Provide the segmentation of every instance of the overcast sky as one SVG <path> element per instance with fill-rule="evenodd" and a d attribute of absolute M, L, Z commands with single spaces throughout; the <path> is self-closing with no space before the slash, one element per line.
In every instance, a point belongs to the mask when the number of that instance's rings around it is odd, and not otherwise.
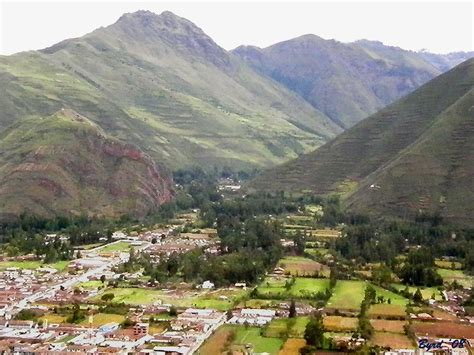
<path fill-rule="evenodd" d="M 473 51 L 473 1 L 455 2 L 451 1 L 437 2 L 382 1 L 372 2 L 351 1 L 341 2 L 278 2 L 266 1 L 262 2 L 236 1 L 205 2 L 197 1 L 150 2 L 84 1 L 14 1 L 0 0 L 0 54 L 11 54 L 16 52 L 47 47 L 66 38 L 81 36 L 99 27 L 114 23 L 122 13 L 145 9 L 158 13 L 169 10 L 194 22 L 224 48 L 231 49 L 245 43 L 264 47 L 280 41 L 310 33 L 318 35 L 324 38 L 348 42 L 363 38 L 382 41 L 386 44 L 413 50 L 427 49 L 432 52 Z"/>

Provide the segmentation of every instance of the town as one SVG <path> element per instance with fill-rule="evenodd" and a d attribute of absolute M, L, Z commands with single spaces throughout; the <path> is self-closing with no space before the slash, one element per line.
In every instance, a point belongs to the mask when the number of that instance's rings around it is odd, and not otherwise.
<path fill-rule="evenodd" d="M 236 354 L 297 354 L 310 345 L 334 351 L 363 351 L 370 348 L 386 354 L 428 354 L 431 349 L 420 348 L 419 344 L 443 342 L 452 354 L 468 354 L 474 341 L 474 318 L 470 310 L 473 296 L 473 277 L 462 271 L 462 265 L 456 258 L 436 257 L 434 267 L 442 278 L 442 286 L 408 286 L 381 262 L 343 262 L 336 244 L 350 237 L 342 226 L 325 227 L 321 224 L 324 208 L 314 202 L 295 208 L 286 206 L 286 212 L 267 215 L 270 221 L 281 226 L 277 242 L 283 251 L 274 265 L 260 276 L 228 282 L 221 280 L 209 272 L 210 277 L 190 277 L 198 267 L 189 265 L 194 254 L 212 264 L 212 260 L 225 256 L 229 248 L 213 222 L 202 228 L 203 212 L 195 208 L 171 215 L 166 222 L 150 227 L 117 230 L 93 243 L 74 246 L 73 258 L 47 263 L 35 254 L 9 256 L 5 253 L 0 262 L 0 349 L 16 353 L 80 352 L 87 353 L 214 354 L 229 352 Z M 310 344 L 308 328 L 319 319 L 321 335 L 314 344 Z M 67 234 L 58 233 L 45 235 L 46 243 L 69 243 Z M 237 189 L 224 181 L 216 190 L 234 200 Z M 408 244 L 398 258 L 406 260 L 423 248 Z"/>

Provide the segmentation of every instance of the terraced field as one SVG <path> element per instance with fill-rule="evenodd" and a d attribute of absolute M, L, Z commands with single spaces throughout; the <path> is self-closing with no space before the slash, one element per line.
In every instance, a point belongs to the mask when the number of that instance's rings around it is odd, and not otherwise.
<path fill-rule="evenodd" d="M 474 103 L 474 60 L 470 59 L 448 72 L 439 76 L 404 98 L 369 117 L 312 153 L 302 155 L 298 159 L 269 170 L 255 179 L 249 186 L 262 190 L 293 191 L 309 190 L 318 195 L 337 193 L 342 194 L 345 207 L 358 212 L 376 215 L 406 217 L 417 214 L 420 209 L 427 212 L 442 211 L 443 217 L 453 223 L 472 225 L 474 218 L 474 208 L 471 200 L 464 197 L 474 190 L 474 181 L 465 177 L 474 175 L 474 123 L 471 108 Z"/>

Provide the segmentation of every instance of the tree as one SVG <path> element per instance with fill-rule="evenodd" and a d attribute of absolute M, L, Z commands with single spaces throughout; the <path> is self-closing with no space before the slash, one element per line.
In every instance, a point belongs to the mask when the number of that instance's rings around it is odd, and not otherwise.
<path fill-rule="evenodd" d="M 305 246 L 305 241 L 299 230 L 298 230 L 295 236 L 294 242 L 295 246 L 295 253 L 298 255 L 302 255 L 304 254 Z"/>
<path fill-rule="evenodd" d="M 377 283 L 383 285 L 387 285 L 391 283 L 392 281 L 391 269 L 384 264 L 383 263 L 380 267 L 376 268 L 373 272 L 373 280 Z"/>
<path fill-rule="evenodd" d="M 423 298 L 420 288 L 417 288 L 417 289 L 413 295 L 413 300 L 415 303 L 419 303 L 423 301 Z"/>
<path fill-rule="evenodd" d="M 128 328 L 133 327 L 136 323 L 130 319 L 128 318 L 126 318 L 121 324 L 122 327 L 124 328 Z"/>
<path fill-rule="evenodd" d="M 169 310 L 169 315 L 173 317 L 176 316 L 177 316 L 177 308 L 175 306 L 171 306 Z"/>
<path fill-rule="evenodd" d="M 304 335 L 304 339 L 306 340 L 307 344 L 313 346 L 317 348 L 321 348 L 323 344 L 324 336 L 324 329 L 321 315 L 317 315 L 311 317 L 305 328 Z"/>
<path fill-rule="evenodd" d="M 101 296 L 101 300 L 105 302 L 109 302 L 113 300 L 115 296 L 113 293 L 106 293 Z"/>
<path fill-rule="evenodd" d="M 330 283 L 329 285 L 331 289 L 334 288 L 337 282 L 338 273 L 336 268 L 334 267 L 333 266 L 330 270 Z"/>
<path fill-rule="evenodd" d="M 75 303 L 73 307 L 73 312 L 66 320 L 67 323 L 78 323 L 85 319 L 85 315 L 84 311 L 81 310 L 79 304 Z"/>
<path fill-rule="evenodd" d="M 289 309 L 289 318 L 293 318 L 297 315 L 295 302 L 292 298 Z"/>

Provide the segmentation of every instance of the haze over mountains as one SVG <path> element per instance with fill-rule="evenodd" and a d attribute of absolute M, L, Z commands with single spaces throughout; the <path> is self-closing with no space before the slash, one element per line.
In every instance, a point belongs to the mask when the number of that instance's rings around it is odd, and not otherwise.
<path fill-rule="evenodd" d="M 315 194 L 324 195 L 335 193 L 342 194 L 346 206 L 354 211 L 377 215 L 407 217 L 423 212 L 430 214 L 440 214 L 451 222 L 472 225 L 474 218 L 473 196 L 474 180 L 474 59 L 470 59 L 448 72 L 436 78 L 406 97 L 371 116 L 312 153 L 306 154 L 288 163 L 270 170 L 258 177 L 250 186 L 258 189 L 295 191 L 310 190 Z M 271 178 L 272 184 L 267 184 Z"/>
<path fill-rule="evenodd" d="M 363 40 L 352 43 L 343 43 L 332 40 L 326 40 L 314 35 L 306 35 L 276 44 L 263 49 L 250 46 L 237 47 L 233 52 L 259 71 L 269 76 L 299 94 L 316 108 L 324 113 L 342 128 L 350 127 L 364 118 L 412 91 L 429 80 L 467 59 L 474 56 L 474 53 L 456 53 L 445 55 L 408 51 L 395 47 L 386 46 L 379 42 Z"/>
<path fill-rule="evenodd" d="M 157 15 L 146 10 L 124 15 L 115 23 L 79 38 L 66 40 L 46 49 L 0 57 L 0 187 L 0 216 L 18 215 L 23 211 L 44 216 L 85 213 L 115 216 L 126 212 L 141 217 L 172 197 L 173 191 L 169 171 L 198 165 L 206 169 L 220 168 L 247 169 L 271 167 L 314 150 L 369 114 L 410 92 L 471 54 L 459 53 L 447 56 L 412 52 L 367 41 L 346 44 L 307 35 L 266 48 L 240 47 L 230 52 L 220 47 L 196 25 L 169 12 Z M 110 146 L 121 147 L 118 154 Z M 313 170 L 310 164 L 303 169 Z"/>

